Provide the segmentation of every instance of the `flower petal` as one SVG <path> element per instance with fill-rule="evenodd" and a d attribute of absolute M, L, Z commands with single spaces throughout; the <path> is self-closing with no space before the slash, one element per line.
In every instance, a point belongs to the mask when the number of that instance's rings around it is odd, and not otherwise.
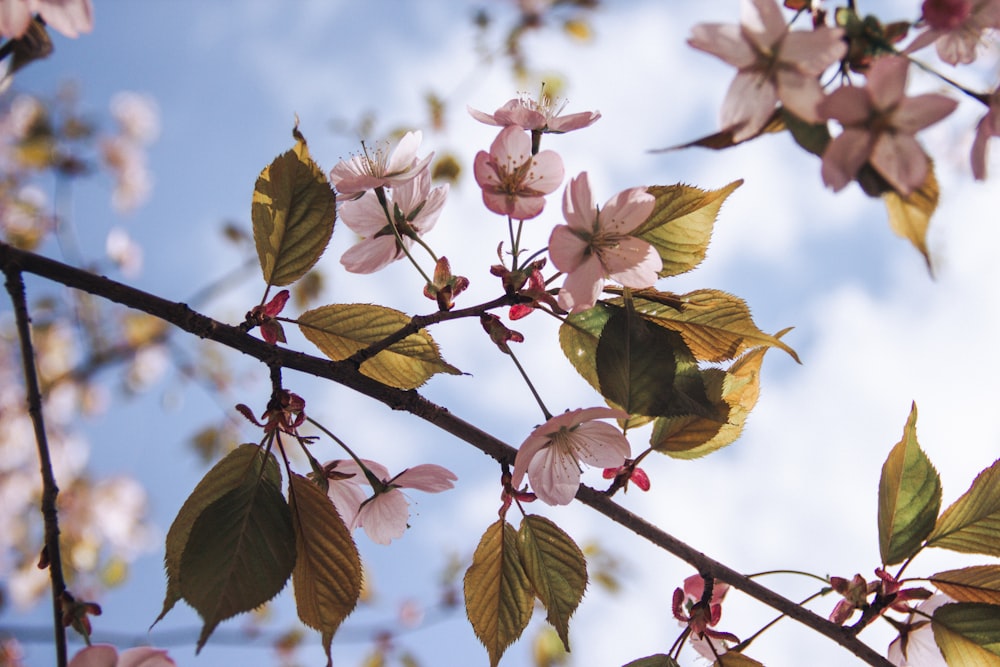
<path fill-rule="evenodd" d="M 773 113 L 778 98 L 774 82 L 763 72 L 748 70 L 737 74 L 730 86 L 723 102 L 720 114 L 722 128 L 733 131 L 733 140 L 739 142 L 757 135 L 763 128 Z"/>
<path fill-rule="evenodd" d="M 954 111 L 958 103 L 952 98 L 937 94 L 924 94 L 918 96 L 905 98 L 900 102 L 892 116 L 892 124 L 899 131 L 911 135 L 924 128 L 941 120 Z"/>
<path fill-rule="evenodd" d="M 569 436 L 576 455 L 579 460 L 592 466 L 604 468 L 621 466 L 630 454 L 630 446 L 628 440 L 617 426 L 602 421 L 589 421 L 578 426 Z"/>
<path fill-rule="evenodd" d="M 809 31 L 790 31 L 781 43 L 780 61 L 791 65 L 804 74 L 811 74 L 815 78 L 824 73 L 828 68 L 846 55 L 847 45 L 844 39 L 844 30 L 837 28 L 820 27 Z"/>
<path fill-rule="evenodd" d="M 362 506 L 358 515 L 358 523 L 371 540 L 379 544 L 388 545 L 392 540 L 401 537 L 405 532 L 409 516 L 408 503 L 404 495 L 397 488 L 377 495 Z"/>
<path fill-rule="evenodd" d="M 370 274 L 380 270 L 403 256 L 398 249 L 395 237 L 390 235 L 366 239 L 361 241 L 345 251 L 340 260 L 345 269 L 350 272 L 360 274 Z M 404 239 L 404 243 L 412 243 L 411 239 Z"/>
<path fill-rule="evenodd" d="M 835 119 L 845 126 L 862 124 L 869 118 L 872 112 L 872 105 L 870 96 L 866 88 L 855 86 L 842 86 L 825 97 L 817 106 L 817 114 L 822 119 Z"/>
<path fill-rule="evenodd" d="M 743 0 L 741 7 L 741 22 L 745 32 L 757 45 L 763 51 L 770 50 L 776 43 L 780 41 L 787 31 L 787 24 L 775 0 Z"/>
<path fill-rule="evenodd" d="M 432 493 L 438 493 L 453 488 L 453 482 L 458 478 L 453 472 L 439 465 L 431 464 L 421 464 L 407 469 L 391 481 L 396 486 L 415 489 Z"/>
<path fill-rule="evenodd" d="M 650 216 L 655 206 L 655 198 L 643 187 L 635 187 L 620 192 L 608 201 L 598 215 L 600 230 L 616 235 L 627 234 L 642 225 Z"/>
<path fill-rule="evenodd" d="M 900 56 L 883 56 L 876 59 L 867 73 L 867 89 L 871 97 L 874 107 L 880 111 L 888 111 L 901 101 L 904 97 L 909 65 L 908 59 Z"/>
<path fill-rule="evenodd" d="M 608 277 L 626 287 L 641 289 L 653 286 L 657 282 L 659 272 L 662 268 L 662 259 L 654 247 L 646 241 L 633 237 L 625 237 L 619 241 L 616 248 L 602 251 L 601 259 Z"/>
<path fill-rule="evenodd" d="M 817 111 L 817 107 L 824 97 L 823 91 L 816 76 L 802 73 L 796 70 L 787 69 L 778 71 L 777 78 L 777 94 L 782 104 L 797 117 L 809 123 L 818 123 L 822 120 Z"/>
<path fill-rule="evenodd" d="M 387 217 L 374 192 L 367 191 L 359 198 L 342 203 L 339 212 L 341 221 L 362 238 L 369 238 L 389 224 Z"/>
<path fill-rule="evenodd" d="M 715 55 L 729 64 L 741 69 L 753 65 L 757 59 L 757 55 L 752 46 L 747 42 L 739 25 L 703 23 L 693 26 L 691 36 L 686 42 L 693 48 Z"/>
<path fill-rule="evenodd" d="M 549 256 L 556 268 L 563 272 L 568 273 L 575 271 L 586 258 L 586 251 L 590 244 L 572 231 L 568 225 L 557 225 L 551 232 L 549 242 Z"/>
<path fill-rule="evenodd" d="M 68 37 L 75 38 L 82 33 L 90 33 L 93 28 L 93 12 L 91 0 L 37 0 L 37 11 L 51 28 Z"/>
<path fill-rule="evenodd" d="M 68 663 L 68 667 L 116 667 L 118 656 L 117 650 L 114 646 L 106 644 L 94 644 L 80 650 Z"/>
<path fill-rule="evenodd" d="M 594 201 L 589 184 L 589 178 L 587 172 L 582 172 L 567 184 L 563 199 L 563 215 L 570 228 L 589 235 L 595 233 L 594 224 L 597 217 L 597 208 Z"/>
<path fill-rule="evenodd" d="M 873 139 L 871 133 L 861 129 L 847 128 L 828 145 L 823 155 L 821 172 L 824 183 L 835 191 L 841 190 L 854 179 L 858 171 L 867 160 L 871 153 Z"/>
<path fill-rule="evenodd" d="M 548 194 L 556 190 L 563 181 L 564 171 L 562 159 L 555 151 L 545 150 L 532 157 L 532 163 L 524 182 L 525 186 L 538 193 Z"/>
<path fill-rule="evenodd" d="M 928 168 L 927 156 L 913 136 L 899 133 L 883 133 L 875 142 L 870 160 L 873 167 L 901 194 L 905 196 L 920 187 L 926 179 Z"/>
<path fill-rule="evenodd" d="M 135 647 L 123 651 L 120 655 L 117 663 L 117 667 L 174 667 L 176 663 L 169 657 L 166 650 L 159 649 L 151 647 Z"/>
<path fill-rule="evenodd" d="M 602 292 L 605 272 L 599 258 L 596 254 L 592 254 L 577 266 L 575 270 L 568 274 L 558 295 L 558 302 L 560 307 L 571 312 L 579 312 L 591 308 L 595 305 Z"/>
<path fill-rule="evenodd" d="M 549 446 L 534 456 L 528 466 L 528 473 L 531 480 L 531 488 L 542 502 L 552 505 L 566 505 L 572 501 L 579 486 L 581 473 L 577 462 L 572 453 L 555 446 Z"/>

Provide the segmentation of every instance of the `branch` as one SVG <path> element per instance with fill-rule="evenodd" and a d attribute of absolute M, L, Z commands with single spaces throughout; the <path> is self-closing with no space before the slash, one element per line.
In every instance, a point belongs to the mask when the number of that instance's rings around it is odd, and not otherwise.
<path fill-rule="evenodd" d="M 194 335 L 220 343 L 253 357 L 272 367 L 276 365 L 333 381 L 383 403 L 392 409 L 407 412 L 432 424 L 480 450 L 502 464 L 512 464 L 516 453 L 514 448 L 425 398 L 415 391 L 404 391 L 384 385 L 360 373 L 352 362 L 335 362 L 271 345 L 244 332 L 237 326 L 226 325 L 193 311 L 185 304 L 172 302 L 112 280 L 0 243 L 0 266 L 6 272 L 22 270 L 156 316 Z M 711 575 L 842 645 L 868 664 L 883 667 L 891 667 L 891 663 L 847 630 L 746 577 L 688 545 L 620 506 L 605 495 L 586 486 L 581 486 L 576 498 L 629 530 L 693 566 L 701 573 Z"/>
<path fill-rule="evenodd" d="M 40 464 L 42 484 L 41 509 L 44 522 L 44 549 L 42 561 L 46 562 L 50 572 L 57 662 L 58 667 L 65 667 L 67 663 L 67 648 L 65 627 L 62 610 L 62 599 L 66 588 L 63 573 L 59 543 L 58 515 L 56 505 L 59 491 L 54 474 L 45 430 L 40 389 L 35 366 L 36 360 L 31 339 L 30 322 L 22 273 L 18 269 L 5 263 L 6 287 L 13 304 L 21 347 L 21 354 L 25 380 L 28 408 L 34 429 Z"/>

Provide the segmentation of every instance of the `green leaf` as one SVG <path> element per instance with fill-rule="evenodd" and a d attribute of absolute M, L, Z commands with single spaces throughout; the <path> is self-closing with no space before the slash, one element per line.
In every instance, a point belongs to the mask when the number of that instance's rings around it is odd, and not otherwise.
<path fill-rule="evenodd" d="M 784 108 L 781 108 L 781 116 L 786 126 L 796 143 L 808 152 L 821 157 L 830 141 L 831 137 L 827 122 L 814 124 L 806 122 Z"/>
<path fill-rule="evenodd" d="M 927 545 L 961 552 L 1000 556 L 1000 459 L 977 476 L 969 490 L 942 513 L 927 540 Z"/>
<path fill-rule="evenodd" d="M 731 652 L 727 652 L 718 660 L 713 663 L 712 667 L 764 667 L 762 663 L 740 653 Z"/>
<path fill-rule="evenodd" d="M 599 302 L 595 307 L 568 316 L 561 325 L 559 331 L 560 346 L 564 354 L 576 370 L 594 389 L 599 391 L 600 385 L 596 365 L 596 352 L 599 338 L 614 310 Z"/>
<path fill-rule="evenodd" d="M 652 289 L 632 292 L 635 310 L 655 323 L 680 333 L 693 354 L 701 361 L 718 362 L 735 359 L 748 350 L 760 346 L 778 347 L 798 362 L 799 358 L 794 350 L 775 336 L 763 332 L 754 323 L 748 307 L 742 299 L 718 290 L 699 290 L 683 295 L 664 294 Z"/>
<path fill-rule="evenodd" d="M 882 194 L 886 206 L 891 229 L 899 236 L 909 241 L 922 255 L 929 271 L 933 269 L 926 241 L 926 236 L 930 220 L 938 205 L 940 193 L 938 184 L 934 173 L 933 164 L 929 162 L 927 178 L 922 186 L 904 198 L 894 190 L 888 190 Z"/>
<path fill-rule="evenodd" d="M 262 475 L 250 483 L 243 483 L 231 489 L 206 506 L 198 515 L 191 529 L 180 562 L 180 591 L 182 596 L 202 617 L 204 625 L 196 647 L 200 650 L 216 626 L 222 621 L 237 614 L 251 610 L 273 598 L 284 586 L 292 572 L 296 560 L 295 539 L 289 508 L 278 486 Z"/>
<path fill-rule="evenodd" d="M 472 563 L 464 578 L 464 591 L 467 615 L 476 635 L 486 648 L 490 658 L 491 667 L 496 667 L 506 648 L 519 638 L 530 619 L 533 607 L 533 594 L 530 582 L 520 560 L 516 530 L 501 518 L 487 529 L 474 553 Z"/>
<path fill-rule="evenodd" d="M 941 572 L 933 575 L 929 578 L 937 588 L 959 602 L 974 602 L 1000 605 L 1000 565 L 982 565 Z"/>
<path fill-rule="evenodd" d="M 290 479 L 290 505 L 297 557 L 292 575 L 298 616 L 304 624 L 332 637 L 344 619 L 353 611 L 361 594 L 362 578 L 362 567 L 357 548 L 350 532 L 329 498 L 317 484 L 293 472 Z"/>
<path fill-rule="evenodd" d="M 262 473 L 269 483 L 280 488 L 281 482 L 280 470 L 273 455 L 267 454 L 256 444 L 243 444 L 226 455 L 202 479 L 180 509 L 167 534 L 165 546 L 165 566 L 167 577 L 167 590 L 162 611 L 154 623 L 162 619 L 181 597 L 181 561 L 192 527 L 197 519 L 207 507 L 229 491 L 240 486 L 254 484 Z"/>
<path fill-rule="evenodd" d="M 897 564 L 916 554 L 920 549 L 924 540 L 934 527 L 941 504 L 941 485 L 939 475 L 917 442 L 916 431 L 917 408 L 914 402 L 901 439 L 893 448 L 883 466 L 879 485 L 878 508 L 878 527 L 880 552 L 883 564 L 890 565 Z"/>
<path fill-rule="evenodd" d="M 723 420 L 692 415 L 656 419 L 650 439 L 650 447 L 675 458 L 686 459 L 698 458 L 733 443 L 737 440 L 750 413 L 758 400 L 760 389 L 760 373 L 764 355 L 769 348 L 761 347 L 753 350 L 741 357 L 726 371 L 714 368 L 707 369 L 702 373 L 708 397 L 718 415 L 724 416 Z"/>
<path fill-rule="evenodd" d="M 527 515 L 523 518 L 518 534 L 521 560 L 528 578 L 536 594 L 547 611 L 547 621 L 555 628 L 566 650 L 569 651 L 568 627 L 570 618 L 582 599 L 587 585 L 587 570 L 585 557 L 574 541 L 554 523 L 543 517 L 535 515 Z"/>
<path fill-rule="evenodd" d="M 362 304 L 335 304 L 320 307 L 306 312 L 299 317 L 298 324 L 305 337 L 318 347 L 326 356 L 335 361 L 340 361 L 396 332 L 410 323 L 410 318 L 401 312 L 381 306 Z M 437 372 L 460 375 L 460 371 L 443 360 L 437 345 L 426 330 L 421 329 L 363 362 L 360 367 L 361 373 L 384 384 L 406 390 L 419 387 Z"/>
<path fill-rule="evenodd" d="M 304 275 L 318 260 L 323 253 L 331 237 L 336 219 L 336 198 L 325 173 L 310 157 L 305 140 L 296 127 L 292 132 L 297 141 L 295 147 L 274 159 L 269 166 L 263 169 L 256 182 L 252 203 L 251 215 L 255 243 L 265 282 L 270 286 L 282 286 L 290 284 Z"/>
<path fill-rule="evenodd" d="M 656 249 L 664 265 L 658 276 L 663 277 L 674 276 L 695 268 L 705 257 L 715 221 L 723 201 L 744 181 L 737 180 L 718 190 L 707 191 L 687 185 L 651 186 L 646 190 L 656 198 L 653 212 L 646 222 L 633 232 L 634 236 L 644 239 Z"/>
<path fill-rule="evenodd" d="M 680 667 L 678 663 L 672 658 L 665 654 L 656 654 L 629 662 L 622 667 Z"/>
<path fill-rule="evenodd" d="M 976 603 L 957 603 L 944 605 L 935 610 L 932 620 L 932 627 L 935 639 L 949 667 L 993 667 L 1000 666 L 1000 606 Z"/>

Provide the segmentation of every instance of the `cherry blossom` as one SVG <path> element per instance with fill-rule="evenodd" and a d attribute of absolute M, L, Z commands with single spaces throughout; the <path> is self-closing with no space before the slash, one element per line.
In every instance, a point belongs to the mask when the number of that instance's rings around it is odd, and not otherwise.
<path fill-rule="evenodd" d="M 976 58 L 978 48 L 983 41 L 983 33 L 992 29 L 1000 28 L 1000 0 L 925 0 L 922 6 L 922 16 L 927 25 L 927 29 L 916 36 L 906 49 L 908 54 L 934 43 L 938 54 L 943 61 L 952 65 L 972 63 Z"/>
<path fill-rule="evenodd" d="M 989 138 L 1000 136 L 1000 86 L 990 96 L 988 100 L 989 109 L 977 125 L 977 129 L 972 148 L 971 157 L 972 170 L 974 177 L 978 180 L 985 180 L 987 168 L 987 151 Z"/>
<path fill-rule="evenodd" d="M 16 38 L 21 36 L 28 30 L 34 14 L 39 14 L 48 26 L 68 37 L 75 38 L 82 33 L 90 33 L 93 27 L 93 12 L 91 0 L 0 0 L 0 35 L 6 38 Z"/>
<path fill-rule="evenodd" d="M 341 220 L 363 239 L 344 253 L 339 262 L 350 272 L 362 274 L 372 273 L 403 257 L 404 252 L 393 230 L 394 225 L 407 249 L 412 246 L 414 238 L 421 236 L 434 226 L 443 208 L 448 192 L 448 184 L 431 189 L 430 168 L 424 168 L 410 180 L 393 188 L 390 193 L 384 194 L 385 209 L 375 192 L 367 191 L 360 198 L 342 203 L 340 210 Z"/>
<path fill-rule="evenodd" d="M 597 420 L 604 419 L 627 419 L 629 414 L 621 410 L 603 407 L 595 407 L 569 411 L 550 419 L 535 429 L 517 451 L 511 485 L 514 489 L 520 488 L 526 473 L 530 478 L 532 489 L 540 500 L 551 505 L 564 505 L 571 502 L 579 488 L 581 474 L 580 463 L 603 468 L 621 466 L 630 454 L 629 442 L 617 427 Z"/>
<path fill-rule="evenodd" d="M 844 56 L 847 50 L 842 29 L 822 26 L 810 31 L 789 31 L 781 11 L 775 0 L 743 0 L 741 7 L 741 24 L 701 24 L 694 26 L 688 44 L 694 48 L 713 54 L 739 70 L 728 90 L 720 112 L 723 129 L 733 130 L 733 140 L 737 142 L 756 136 L 768 122 L 778 101 L 798 117 L 812 123 L 821 121 L 815 108 L 824 95 L 818 78 L 825 70 Z"/>
<path fill-rule="evenodd" d="M 70 660 L 67 667 L 175 667 L 176 663 L 168 656 L 167 651 L 150 647 L 139 647 L 127 649 L 119 653 L 114 646 L 106 644 L 96 644 L 82 649 Z"/>
<path fill-rule="evenodd" d="M 725 642 L 738 643 L 738 638 L 733 634 L 712 629 L 721 621 L 723 599 L 731 586 L 727 584 L 713 579 L 710 598 L 704 601 L 706 581 L 699 573 L 685 578 L 682 589 L 678 588 L 673 592 L 672 609 L 675 618 L 690 629 L 693 638 L 692 645 L 699 654 L 708 659 L 716 661 L 716 654 L 723 654 L 727 649 Z"/>
<path fill-rule="evenodd" d="M 943 594 L 936 594 L 919 604 L 907 617 L 899 636 L 890 643 L 887 655 L 889 662 L 899 667 L 946 667 L 947 664 L 936 643 L 930 619 L 936 609 L 945 604 L 955 602 L 951 597 Z"/>
<path fill-rule="evenodd" d="M 531 140 L 520 126 L 511 125 L 504 128 L 493 142 L 489 152 L 479 151 L 474 160 L 474 175 L 483 192 L 483 201 L 487 208 L 496 213 L 520 220 L 533 218 L 540 214 L 545 204 L 544 196 L 554 191 L 562 181 L 564 173 L 562 161 L 558 154 L 550 150 L 542 151 L 533 156 L 531 150 Z"/>
<path fill-rule="evenodd" d="M 567 104 L 543 92 L 539 100 L 523 95 L 508 101 L 493 114 L 488 114 L 467 106 L 469 112 L 476 120 L 491 125 L 504 127 L 515 125 L 532 132 L 563 133 L 587 127 L 591 125 L 601 117 L 600 113 L 590 111 L 564 115 L 560 114 Z"/>
<path fill-rule="evenodd" d="M 662 267 L 662 260 L 654 247 L 647 241 L 628 235 L 650 217 L 656 200 L 642 186 L 625 190 L 612 197 L 602 208 L 597 208 L 592 196 L 586 171 L 570 181 L 564 193 L 563 212 L 567 225 L 558 225 L 552 231 L 549 242 L 549 254 L 556 268 L 568 274 L 558 297 L 559 306 L 575 313 L 593 307 L 601 293 L 606 277 L 627 287 L 644 288 L 654 284 Z"/>
<path fill-rule="evenodd" d="M 401 537 L 407 528 L 409 515 L 408 502 L 400 489 L 407 488 L 433 493 L 438 493 L 452 488 L 457 476 L 442 466 L 431 464 L 422 464 L 409 468 L 391 479 L 385 467 L 373 461 L 362 460 L 378 486 L 373 495 L 369 496 L 364 486 L 372 483 L 359 464 L 350 460 L 331 461 L 324 465 L 329 481 L 328 494 L 346 524 L 351 529 L 362 527 L 370 539 L 379 544 L 387 545 L 394 539 Z"/>
<path fill-rule="evenodd" d="M 955 100 L 939 94 L 926 94 L 906 98 L 905 91 L 909 62 L 903 57 L 890 56 L 877 59 L 868 71 L 866 87 L 845 86 L 833 91 L 818 107 L 822 117 L 839 121 L 843 127 L 841 134 L 831 141 L 823 154 L 822 175 L 825 184 L 838 191 L 853 180 L 866 161 L 897 191 L 905 197 L 923 184 L 928 172 L 928 158 L 914 136 L 916 132 L 942 119 L 953 111 L 958 104 Z"/>
<path fill-rule="evenodd" d="M 330 177 L 338 195 L 354 198 L 367 190 L 383 187 L 392 187 L 401 185 L 415 178 L 430 162 L 434 154 L 418 159 L 416 154 L 422 139 L 422 132 L 407 132 L 400 140 L 394 151 L 390 155 L 384 146 L 380 146 L 371 151 L 365 146 L 362 154 L 353 156 L 348 160 L 342 160 L 330 171 Z"/>

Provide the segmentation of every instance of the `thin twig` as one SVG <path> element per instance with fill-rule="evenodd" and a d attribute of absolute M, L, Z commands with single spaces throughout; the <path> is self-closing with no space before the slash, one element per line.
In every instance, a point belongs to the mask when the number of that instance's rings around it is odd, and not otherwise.
<path fill-rule="evenodd" d="M 44 519 L 45 553 L 51 580 L 55 641 L 58 667 L 65 667 L 67 663 L 67 648 L 61 601 L 65 588 L 59 543 L 58 515 L 56 505 L 59 490 L 54 476 L 44 423 L 41 394 L 35 364 L 36 359 L 31 339 L 30 320 L 25 293 L 25 287 L 21 271 L 13 264 L 5 265 L 6 287 L 13 304 L 21 347 L 21 354 L 24 373 L 28 413 L 32 419 L 39 456 L 42 485 L 41 510 Z"/>

